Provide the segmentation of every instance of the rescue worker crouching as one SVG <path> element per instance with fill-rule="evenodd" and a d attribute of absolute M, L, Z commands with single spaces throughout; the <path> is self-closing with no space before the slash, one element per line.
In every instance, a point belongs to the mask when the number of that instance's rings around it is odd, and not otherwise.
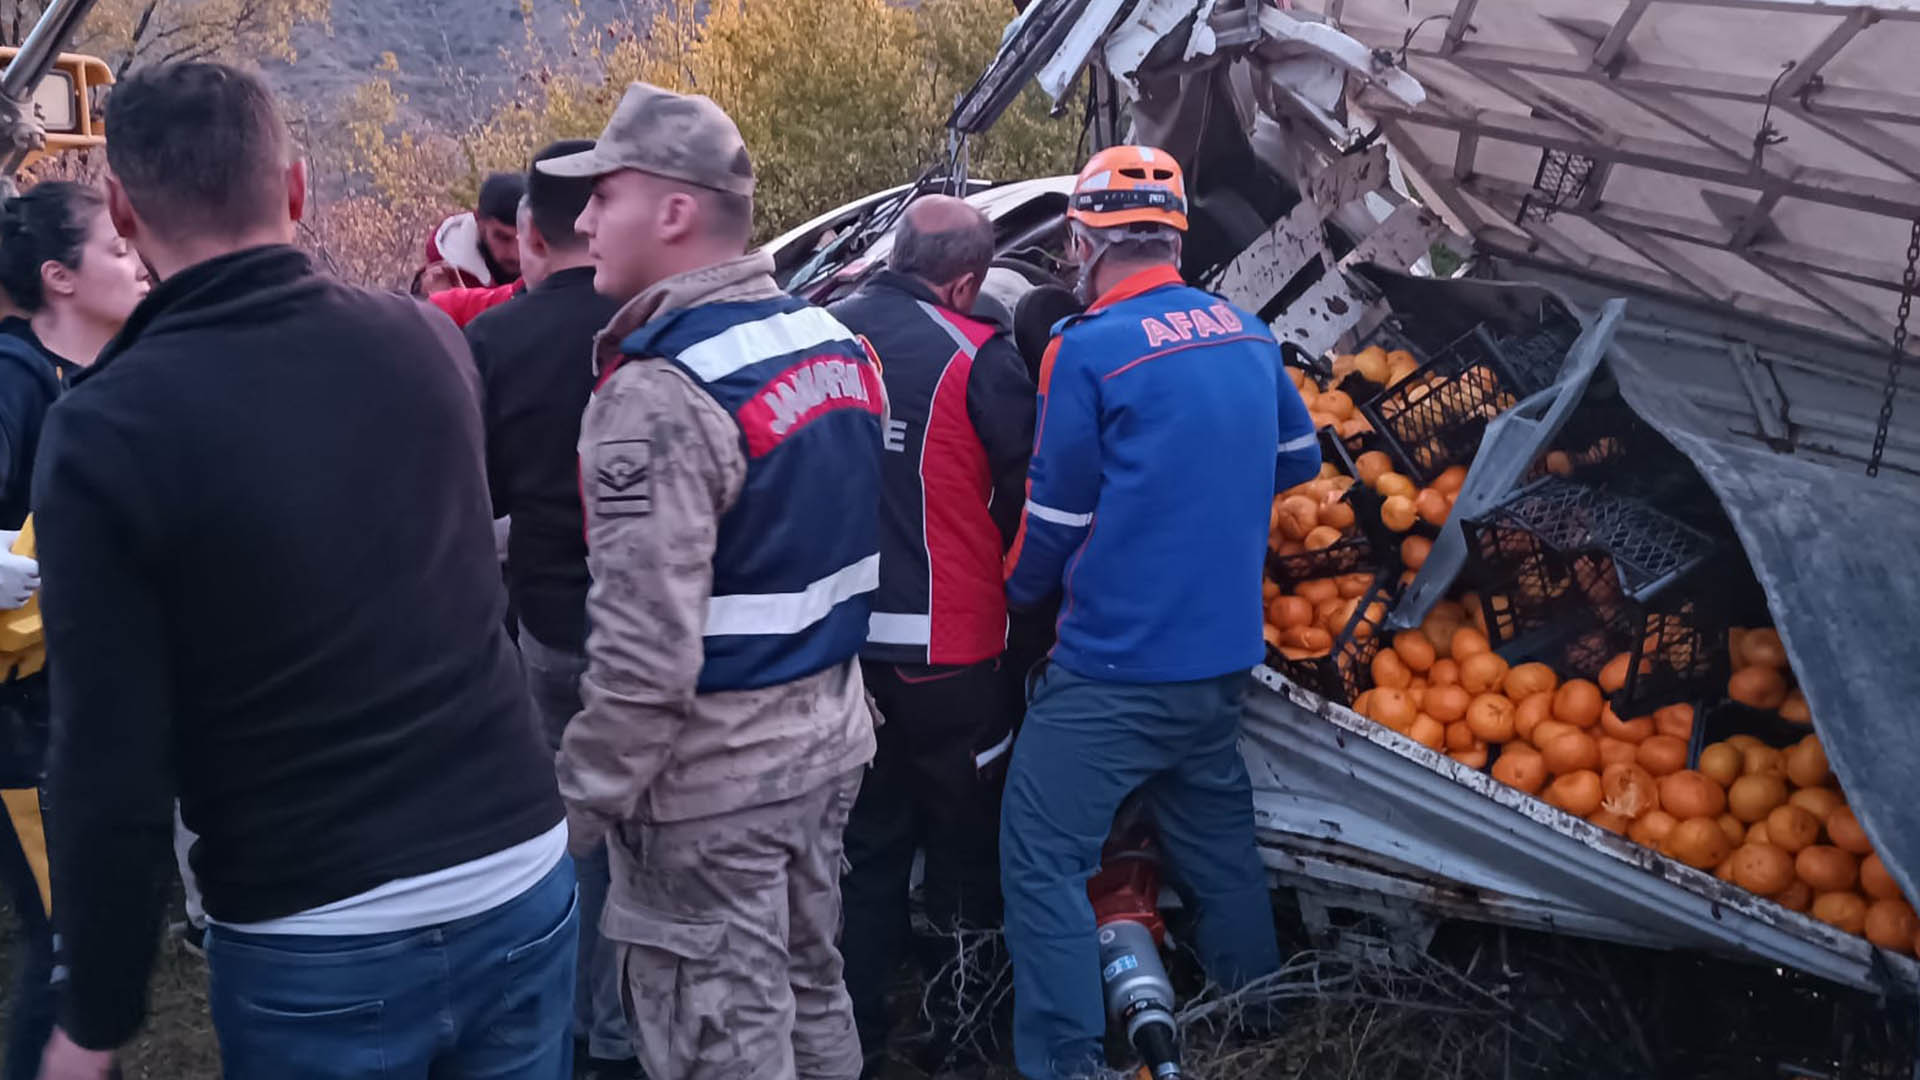
<path fill-rule="evenodd" d="M 537 163 L 543 173 L 597 178 L 577 229 L 588 238 L 598 291 L 626 302 L 595 344 L 600 382 L 583 416 L 580 443 L 591 586 L 583 710 L 566 728 L 557 767 L 577 853 L 611 838 L 612 880 L 601 929 L 621 947 L 636 1048 L 648 1075 L 682 1080 L 734 1076 L 854 1078 L 861 1064 L 837 948 L 842 833 L 875 739 L 856 654 L 867 636 L 870 596 L 878 581 L 877 519 L 883 390 L 862 345 L 828 313 L 783 293 L 771 279 L 771 256 L 744 253 L 751 229 L 752 165 L 734 123 L 708 99 L 632 84 L 592 151 Z"/>
<path fill-rule="evenodd" d="M 920 952 L 932 995 L 927 1010 L 934 1029 L 919 1061 L 935 1072 L 953 1052 L 960 1007 L 984 994 L 995 964 L 974 953 L 957 973 L 940 972 L 957 954 L 955 935 L 993 929 L 1000 921 L 997 844 L 999 799 L 1018 709 L 1015 678 L 1004 666 L 1008 624 L 1001 565 L 1019 518 L 1033 429 L 1034 389 L 1016 349 L 991 324 L 969 317 L 993 256 L 993 228 L 977 210 L 950 196 L 928 196 L 909 205 L 898 228 L 889 266 L 830 310 L 875 349 L 891 406 L 881 470 L 881 578 L 862 658 L 867 684 L 887 722 L 847 830 L 845 951 L 848 984 L 870 1072 L 884 1056 L 889 1025 L 888 994 L 910 938 L 908 891 L 915 850 L 925 850 L 924 910 L 934 932 Z"/>
<path fill-rule="evenodd" d="M 1307 411 L 1281 369 L 1280 347 L 1256 316 L 1180 281 L 1177 264 L 1186 206 L 1180 168 L 1165 151 L 1122 145 L 1095 154 L 1080 174 L 1067 212 L 1089 311 L 1062 324 L 1042 361 L 1039 427 L 1021 533 L 1008 560 L 1008 594 L 1014 606 L 1035 606 L 1065 585 L 1065 603 L 1051 663 L 1034 692 L 1006 783 L 1001 840 L 1008 945 L 1014 961 L 1016 1059 L 1021 1072 L 1034 1080 L 1100 1075 L 1104 1018 L 1094 915 L 1085 889 L 1116 811 L 1131 791 L 1142 790 L 1175 877 L 1197 914 L 1195 944 L 1210 977 L 1231 988 L 1271 971 L 1279 964 L 1266 876 L 1254 846 L 1250 781 L 1236 743 L 1247 672 L 1263 658 L 1260 592 L 1271 499 L 1277 491 L 1315 475 L 1320 459 Z"/>

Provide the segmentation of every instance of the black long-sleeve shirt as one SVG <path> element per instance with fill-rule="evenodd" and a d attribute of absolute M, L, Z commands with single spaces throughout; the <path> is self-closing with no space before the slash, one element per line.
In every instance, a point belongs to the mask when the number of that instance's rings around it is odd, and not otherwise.
<path fill-rule="evenodd" d="M 492 544 L 475 371 L 455 327 L 416 301 L 359 290 L 317 274 L 301 252 L 277 245 L 220 256 L 167 278 L 141 305 L 115 344 L 48 413 L 34 485 L 54 707 L 49 773 L 54 907 L 70 970 L 59 1021 L 81 1046 L 115 1047 L 139 1027 L 167 878 L 173 798 L 199 838 L 191 857 L 211 917 L 233 923 L 281 917 L 493 853 L 549 830 L 563 818 L 516 657 L 502 625 L 504 601 Z"/>
<path fill-rule="evenodd" d="M 594 292 L 592 267 L 562 269 L 511 301 L 482 313 L 467 326 L 466 335 L 482 377 L 488 470 L 495 516 L 511 515 L 507 568 L 508 589 L 520 620 L 539 642 L 552 648 L 584 653 L 586 634 L 586 596 L 590 582 L 579 485 L 577 448 L 582 414 L 593 391 L 593 340 L 620 305 Z"/>

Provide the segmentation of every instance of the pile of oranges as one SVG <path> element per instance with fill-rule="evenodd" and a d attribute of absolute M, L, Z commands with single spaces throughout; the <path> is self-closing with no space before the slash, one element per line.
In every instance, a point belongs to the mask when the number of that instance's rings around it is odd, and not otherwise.
<path fill-rule="evenodd" d="M 1349 393 L 1337 388 L 1322 390 L 1300 370 L 1290 368 L 1289 373 L 1307 408 L 1316 430 L 1331 426 L 1343 440 L 1370 433 L 1374 430 Z M 1334 356 L 1333 367 L 1335 378 L 1340 381 L 1353 374 L 1358 374 L 1367 381 L 1384 387 L 1392 385 L 1411 375 L 1420 365 L 1411 353 L 1401 350 L 1388 351 L 1376 346 L 1371 346 L 1356 354 Z"/>
<path fill-rule="evenodd" d="M 1291 661 L 1328 656 L 1336 639 L 1351 622 L 1374 578 L 1370 573 L 1360 572 L 1302 582 L 1285 591 L 1270 580 L 1263 585 L 1267 616 L 1264 632 L 1267 643 Z M 1365 641 L 1386 614 L 1384 602 L 1376 600 L 1369 606 L 1368 617 L 1355 626 L 1355 637 Z"/>
<path fill-rule="evenodd" d="M 1355 481 L 1341 474 L 1336 464 L 1324 463 L 1318 477 L 1282 492 L 1271 504 L 1269 549 L 1282 557 L 1322 550 L 1354 535 L 1357 523 L 1355 512 L 1345 496 Z"/>
<path fill-rule="evenodd" d="M 1729 699 L 1754 708 L 1775 712 L 1785 721 L 1803 727 L 1811 727 L 1811 715 L 1806 699 L 1794 683 L 1784 647 L 1777 632 L 1770 628 L 1734 628 L 1729 635 L 1729 650 L 1734 669 L 1728 683 L 1727 694 Z"/>

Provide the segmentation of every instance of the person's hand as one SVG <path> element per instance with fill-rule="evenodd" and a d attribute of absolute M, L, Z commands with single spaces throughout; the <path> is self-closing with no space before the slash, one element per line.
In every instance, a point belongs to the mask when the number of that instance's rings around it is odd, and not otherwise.
<path fill-rule="evenodd" d="M 111 1051 L 96 1051 L 83 1048 L 74 1043 L 63 1030 L 56 1027 L 43 1052 L 38 1080 L 108 1080 L 113 1071 L 113 1055 Z"/>
<path fill-rule="evenodd" d="M 14 554 L 9 550 L 19 535 L 17 531 L 0 530 L 0 610 L 14 610 L 24 606 L 40 586 L 38 562 L 33 558 Z"/>
<path fill-rule="evenodd" d="M 419 276 L 419 295 L 428 296 L 460 287 L 462 283 L 458 269 L 445 262 L 436 262 L 426 267 Z"/>

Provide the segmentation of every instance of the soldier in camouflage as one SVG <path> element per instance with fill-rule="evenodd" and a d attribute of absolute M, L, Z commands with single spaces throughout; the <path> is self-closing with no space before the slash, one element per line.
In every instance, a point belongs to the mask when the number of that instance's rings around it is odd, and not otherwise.
<path fill-rule="evenodd" d="M 597 178 L 594 194 L 577 226 L 589 238 L 598 291 L 626 302 L 595 344 L 599 385 L 584 415 L 579 445 L 592 586 L 582 712 L 567 726 L 557 767 L 576 852 L 610 841 L 613 881 L 601 928 L 621 948 L 636 1049 L 649 1076 L 685 1080 L 724 1076 L 853 1079 L 862 1065 L 837 947 L 841 834 L 876 741 L 858 664 L 878 575 L 877 516 L 883 389 L 863 345 L 828 314 L 779 290 L 768 255 L 744 253 L 751 226 L 752 166 L 735 125 L 709 100 L 634 84 L 591 151 L 538 163 L 546 173 Z"/>

